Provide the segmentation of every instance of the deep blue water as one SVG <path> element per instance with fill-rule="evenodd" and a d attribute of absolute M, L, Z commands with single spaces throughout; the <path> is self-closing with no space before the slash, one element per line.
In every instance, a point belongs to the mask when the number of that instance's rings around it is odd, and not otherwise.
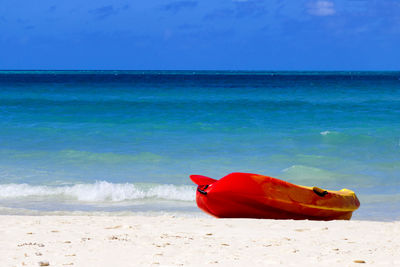
<path fill-rule="evenodd" d="M 387 220 L 400 219 L 400 72 L 185 72 L 155 71 L 149 72 L 129 71 L 0 71 L 0 213 L 19 213 L 61 211 L 197 211 L 194 200 L 195 191 L 188 178 L 188 174 L 201 174 L 218 178 L 235 171 L 259 173 L 276 177 L 295 183 L 332 189 L 350 188 L 360 197 L 361 206 L 353 218 Z"/>

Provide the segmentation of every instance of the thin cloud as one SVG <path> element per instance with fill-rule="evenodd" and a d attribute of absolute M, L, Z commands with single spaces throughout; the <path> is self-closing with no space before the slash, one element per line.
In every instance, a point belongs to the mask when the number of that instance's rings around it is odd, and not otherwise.
<path fill-rule="evenodd" d="M 334 3 L 330 1 L 318 1 L 309 5 L 308 12 L 309 14 L 317 16 L 330 16 L 335 14 L 336 12 L 334 5 Z"/>
<path fill-rule="evenodd" d="M 203 20 L 216 19 L 233 18 L 237 18 L 256 17 L 265 15 L 268 12 L 263 2 L 252 0 L 234 0 L 232 8 L 225 8 L 217 9 L 204 16 Z"/>
<path fill-rule="evenodd" d="M 257 1 L 250 1 L 246 0 L 246 1 L 241 0 L 235 2 L 236 16 L 237 17 L 255 17 L 265 15 L 267 12 L 266 8 L 263 2 Z"/>
<path fill-rule="evenodd" d="M 105 6 L 95 9 L 94 9 L 90 11 L 89 12 L 95 15 L 97 19 L 101 19 L 100 20 L 104 19 L 113 15 L 115 15 L 119 13 L 119 10 L 114 8 L 112 5 L 107 5 L 109 6 Z"/>
<path fill-rule="evenodd" d="M 177 12 L 183 9 L 192 8 L 196 7 L 198 4 L 198 2 L 194 1 L 176 1 L 162 6 L 162 9 L 168 11 Z"/>

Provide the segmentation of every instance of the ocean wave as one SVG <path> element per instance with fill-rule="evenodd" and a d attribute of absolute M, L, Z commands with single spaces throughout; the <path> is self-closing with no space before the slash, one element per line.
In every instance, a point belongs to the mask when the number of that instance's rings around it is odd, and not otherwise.
<path fill-rule="evenodd" d="M 329 131 L 323 131 L 319 133 L 324 136 L 325 136 L 329 134 L 331 134 L 331 132 Z"/>
<path fill-rule="evenodd" d="M 78 184 L 67 186 L 54 186 L 40 185 L 18 184 L 0 184 L 0 199 L 22 198 L 35 197 L 43 198 L 50 197 L 55 197 L 63 199 L 72 199 L 84 202 L 117 202 L 134 200 L 149 199 L 171 200 L 180 201 L 195 201 L 195 187 L 191 186 L 164 184 L 152 184 L 112 183 L 105 181 L 98 181 L 92 184 Z"/>

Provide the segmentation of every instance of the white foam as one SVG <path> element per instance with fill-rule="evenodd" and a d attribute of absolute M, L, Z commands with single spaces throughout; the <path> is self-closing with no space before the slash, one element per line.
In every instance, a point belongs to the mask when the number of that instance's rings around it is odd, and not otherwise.
<path fill-rule="evenodd" d="M 151 198 L 168 200 L 189 201 L 194 201 L 195 197 L 195 187 L 191 186 L 181 186 L 165 184 L 155 184 L 140 185 L 129 183 L 122 184 L 120 183 L 112 183 L 105 181 L 99 181 L 92 184 L 77 184 L 69 186 L 48 186 L 21 184 L 0 184 L 0 199 L 31 197 L 47 197 L 56 196 L 69 199 L 72 198 L 79 201 L 90 202 L 117 202 L 121 201 L 145 199 Z"/>
<path fill-rule="evenodd" d="M 320 132 L 321 135 L 325 136 L 331 133 L 330 131 L 324 131 Z"/>

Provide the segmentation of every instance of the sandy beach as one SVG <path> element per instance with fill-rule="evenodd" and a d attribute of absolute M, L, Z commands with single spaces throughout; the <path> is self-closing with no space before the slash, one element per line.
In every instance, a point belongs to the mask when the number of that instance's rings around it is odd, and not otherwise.
<path fill-rule="evenodd" d="M 386 266 L 400 265 L 400 222 L 344 221 L 310 221 L 235 219 L 226 219 L 177 217 L 173 215 L 144 216 L 13 216 L 4 215 L 0 217 L 0 250 L 1 266 L 202 266 L 207 265 L 230 266 L 318 265 L 343 266 L 375 265 Z"/>

